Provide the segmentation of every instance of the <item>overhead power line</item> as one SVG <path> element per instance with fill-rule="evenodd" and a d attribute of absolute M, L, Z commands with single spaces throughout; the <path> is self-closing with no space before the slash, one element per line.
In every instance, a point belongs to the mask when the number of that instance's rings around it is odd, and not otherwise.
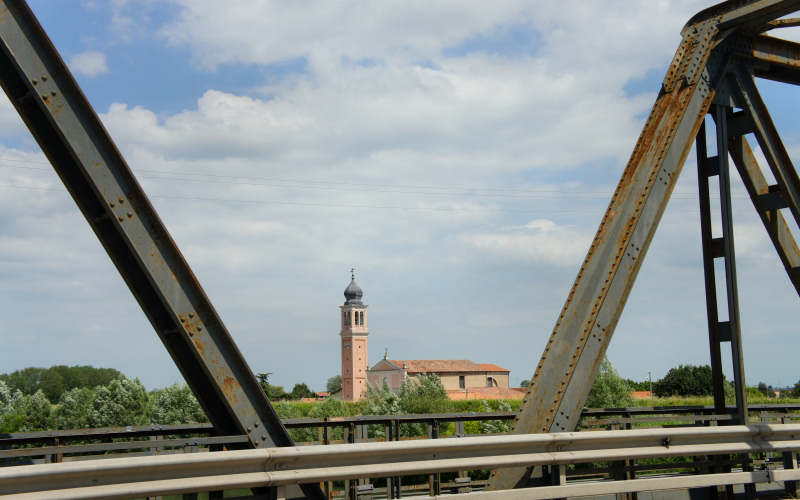
<path fill-rule="evenodd" d="M 368 193 L 388 193 L 424 196 L 472 197 L 507 200 L 537 200 L 572 197 L 608 199 L 611 195 L 611 190 L 513 188 L 509 187 L 482 187 L 386 184 L 329 180 L 299 179 L 292 179 L 273 177 L 256 177 L 234 176 L 205 173 L 195 173 L 142 169 L 137 171 L 140 178 L 147 179 L 173 180 L 228 185 L 254 186 L 283 189 L 336 191 L 340 193 L 342 186 L 371 188 Z M 0 158 L 0 168 L 10 168 L 41 171 L 50 171 L 50 167 L 36 167 L 25 165 L 2 165 L 7 161 L 50 165 L 45 162 Z M 675 192 L 672 197 L 682 199 L 695 199 L 697 194 Z M 745 198 L 744 194 L 735 197 Z"/>

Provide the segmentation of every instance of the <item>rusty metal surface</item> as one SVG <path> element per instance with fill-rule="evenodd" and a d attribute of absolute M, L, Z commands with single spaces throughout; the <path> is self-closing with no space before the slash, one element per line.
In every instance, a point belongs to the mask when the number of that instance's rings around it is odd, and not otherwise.
<path fill-rule="evenodd" d="M 795 289 L 800 295 L 800 276 L 797 272 L 800 267 L 800 249 L 783 215 L 778 210 L 757 210 L 766 230 Z M 730 154 L 754 205 L 757 206 L 759 197 L 770 192 L 770 187 L 746 139 L 742 136 L 732 137 L 729 147 Z"/>
<path fill-rule="evenodd" d="M 252 447 L 292 445 L 290 438 L 214 308 L 123 158 L 52 44 L 23 0 L 1 0 L 0 5 L 0 83 L 98 237 L 214 425 L 224 434 L 247 434 Z M 319 487 L 311 487 L 306 494 L 318 498 L 322 496 Z"/>
<path fill-rule="evenodd" d="M 514 425 L 513 433 L 561 432 L 574 429 L 591 386 L 591 382 L 602 360 L 629 293 L 687 155 L 715 95 L 717 86 L 728 69 L 732 52 L 741 51 L 741 35 L 735 28 L 748 29 L 800 8 L 800 1 L 763 0 L 754 2 L 726 2 L 698 14 L 682 31 L 683 39 L 669 68 L 660 92 L 609 205 L 538 364 Z M 519 467 L 495 471 L 490 480 L 490 488 L 496 490 L 521 486 L 527 482 L 528 470 Z M 785 163 L 777 148 L 773 148 L 781 164 Z M 721 22 L 727 30 L 720 30 Z"/>
<path fill-rule="evenodd" d="M 751 75 L 743 65 L 737 65 L 731 72 L 731 80 L 732 84 L 738 92 L 743 110 L 749 114 L 752 121 L 753 130 L 761 150 L 765 157 L 780 190 L 788 203 L 788 207 L 800 226 L 800 179 L 783 144 L 766 107 L 762 100 Z"/>
<path fill-rule="evenodd" d="M 800 85 L 800 44 L 771 36 L 761 35 L 753 39 L 750 51 L 742 55 L 749 59 L 748 64 L 752 67 L 754 76 L 791 84 Z"/>

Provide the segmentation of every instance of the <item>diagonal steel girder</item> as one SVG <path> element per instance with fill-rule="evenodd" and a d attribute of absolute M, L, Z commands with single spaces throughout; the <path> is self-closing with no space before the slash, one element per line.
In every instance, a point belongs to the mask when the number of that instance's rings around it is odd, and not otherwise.
<path fill-rule="evenodd" d="M 248 434 L 251 447 L 290 446 L 293 442 L 214 308 L 123 158 L 52 44 L 23 0 L 0 0 L 0 84 L 57 172 L 140 305 L 215 427 L 221 434 Z M 304 485 L 302 489 L 308 498 L 322 499 L 324 495 L 318 485 Z"/>
<path fill-rule="evenodd" d="M 669 68 L 658 96 L 566 301 L 542 355 L 513 426 L 512 433 L 564 432 L 574 430 L 596 374 L 645 255 L 690 149 L 735 53 L 740 53 L 743 39 L 749 42 L 751 60 L 761 59 L 761 67 L 775 66 L 782 71 L 795 70 L 797 61 L 791 61 L 793 45 L 780 44 L 782 58 L 771 58 L 768 37 L 758 34 L 766 23 L 800 9 L 800 0 L 725 1 L 699 13 L 682 29 L 683 39 Z M 495 490 L 517 487 L 528 483 L 531 470 L 520 467 L 495 470 L 490 479 L 489 488 Z M 758 43 L 752 43 L 753 36 L 758 36 Z M 743 64 L 738 58 L 734 64 Z"/>

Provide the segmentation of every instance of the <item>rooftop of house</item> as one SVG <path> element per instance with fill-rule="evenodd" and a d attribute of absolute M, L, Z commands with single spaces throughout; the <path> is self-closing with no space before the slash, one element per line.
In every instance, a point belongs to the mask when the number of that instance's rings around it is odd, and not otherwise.
<path fill-rule="evenodd" d="M 405 367 L 409 373 L 426 373 L 469 372 L 504 372 L 508 374 L 509 370 L 495 364 L 487 363 L 479 364 L 467 359 L 455 360 L 394 360 L 384 359 L 399 369 Z"/>

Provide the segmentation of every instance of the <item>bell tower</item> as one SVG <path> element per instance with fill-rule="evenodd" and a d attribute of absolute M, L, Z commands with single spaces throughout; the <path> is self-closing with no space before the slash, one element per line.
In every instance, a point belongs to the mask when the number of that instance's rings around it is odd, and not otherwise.
<path fill-rule="evenodd" d="M 340 334 L 341 338 L 342 382 L 342 399 L 346 401 L 357 401 L 363 398 L 366 393 L 367 387 L 368 352 L 367 347 L 368 336 L 367 317 L 367 306 L 362 303 L 363 292 L 356 282 L 354 275 L 354 269 L 351 269 L 351 281 L 344 292 L 345 302 L 340 308 L 341 312 L 341 327 Z"/>

